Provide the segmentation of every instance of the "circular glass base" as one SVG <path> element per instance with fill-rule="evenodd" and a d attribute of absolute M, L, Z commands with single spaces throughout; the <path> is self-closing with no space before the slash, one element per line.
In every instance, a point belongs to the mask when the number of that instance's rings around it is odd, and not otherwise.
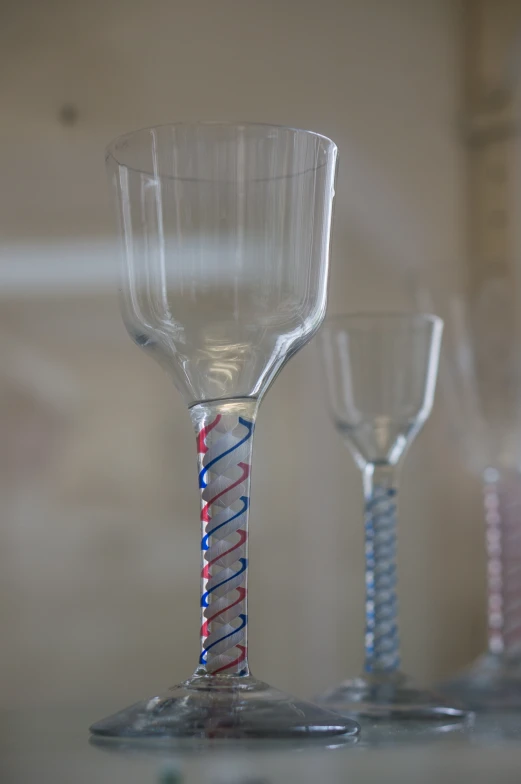
<path fill-rule="evenodd" d="M 383 673 L 381 674 L 367 674 L 362 677 L 346 681 L 322 695 L 318 701 L 326 707 L 344 716 L 354 716 L 375 719 L 387 719 L 455 721 L 467 720 L 469 714 L 464 708 L 440 695 L 430 691 L 415 688 L 402 673 Z"/>
<path fill-rule="evenodd" d="M 289 737 L 241 737 L 239 741 L 234 737 L 191 737 L 187 736 L 139 737 L 115 737 L 96 735 L 91 735 L 89 739 L 90 746 L 104 753 L 123 756 L 150 757 L 172 753 L 190 756 L 213 751 L 236 753 L 240 744 L 240 753 L 257 752 L 281 752 L 310 750 L 321 751 L 321 750 L 334 751 L 356 746 L 360 743 L 360 735 L 352 736 L 348 734 L 331 736 L 319 734 L 305 734 Z"/>
<path fill-rule="evenodd" d="M 516 658 L 508 657 L 503 654 L 495 654 L 487 653 L 481 657 L 469 668 L 452 679 L 441 684 L 439 688 L 443 694 L 456 698 L 471 709 L 476 710 L 507 711 L 521 709 L 521 656 Z"/>
<path fill-rule="evenodd" d="M 446 743 L 448 738 L 466 738 L 473 725 L 470 721 L 461 720 L 457 721 L 448 717 L 434 721 L 427 721 L 423 718 L 402 720 L 380 718 L 374 719 L 359 717 L 361 722 L 361 738 L 359 744 L 361 748 L 368 748 L 407 747 L 437 743 Z"/>
<path fill-rule="evenodd" d="M 313 704 L 296 699 L 250 676 L 237 677 L 197 675 L 184 683 L 170 689 L 167 693 L 135 704 L 91 726 L 90 730 L 95 736 L 133 738 L 292 738 L 306 736 L 358 736 L 359 726 L 355 721 L 341 717 Z"/>

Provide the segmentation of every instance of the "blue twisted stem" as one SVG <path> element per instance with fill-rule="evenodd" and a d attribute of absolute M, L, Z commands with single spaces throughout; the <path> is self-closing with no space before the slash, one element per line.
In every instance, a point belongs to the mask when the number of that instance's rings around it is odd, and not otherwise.
<path fill-rule="evenodd" d="M 398 607 L 396 589 L 396 490 L 391 487 L 373 485 L 370 495 L 366 498 L 365 517 L 366 590 L 365 672 L 391 672 L 397 670 L 400 664 L 398 626 L 397 621 Z"/>

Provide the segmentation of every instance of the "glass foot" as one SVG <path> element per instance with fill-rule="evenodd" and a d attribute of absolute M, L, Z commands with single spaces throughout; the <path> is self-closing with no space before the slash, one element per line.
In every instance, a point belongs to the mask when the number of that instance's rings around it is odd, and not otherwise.
<path fill-rule="evenodd" d="M 521 709 L 521 657 L 514 658 L 499 654 L 489 654 L 482 656 L 468 669 L 448 681 L 441 684 L 439 688 L 443 694 L 456 698 L 471 709 L 476 710 L 507 711 Z"/>
<path fill-rule="evenodd" d="M 372 719 L 360 717 L 362 727 L 360 744 L 361 748 L 409 747 L 415 745 L 425 745 L 439 742 L 444 743 L 450 738 L 456 737 L 462 739 L 469 736 L 469 730 L 475 727 L 466 721 L 459 721 L 449 718 L 426 722 L 424 718 L 418 719 L 409 719 L 401 721 L 393 718 L 387 720 L 382 718 Z"/>
<path fill-rule="evenodd" d="M 358 736 L 359 726 L 355 721 L 341 717 L 316 705 L 296 699 L 250 676 L 237 677 L 196 675 L 188 681 L 172 688 L 167 693 L 135 704 L 91 726 L 90 730 L 94 735 L 107 737 L 158 738 L 288 738 L 306 736 Z"/>
<path fill-rule="evenodd" d="M 468 718 L 469 714 L 463 707 L 434 692 L 415 688 L 402 673 L 385 674 L 367 674 L 362 677 L 346 681 L 322 695 L 318 700 L 324 706 L 344 716 L 355 716 L 375 719 L 434 720 L 462 721 Z"/>

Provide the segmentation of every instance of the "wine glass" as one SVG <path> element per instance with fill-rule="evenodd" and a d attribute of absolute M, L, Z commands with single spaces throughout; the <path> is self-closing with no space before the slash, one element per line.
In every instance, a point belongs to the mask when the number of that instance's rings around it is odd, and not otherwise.
<path fill-rule="evenodd" d="M 448 308 L 448 321 L 452 338 L 444 358 L 446 365 L 445 381 L 451 379 L 452 389 L 443 389 L 451 421 L 451 431 L 458 434 L 467 465 L 482 481 L 484 510 L 487 590 L 486 606 L 488 649 L 468 666 L 439 685 L 440 692 L 457 699 L 475 711 L 518 711 L 521 707 L 521 476 L 519 387 L 519 339 L 515 324 L 516 317 L 515 296 L 506 280 L 484 281 L 475 301 L 469 302 L 460 297 L 451 297 Z"/>
<path fill-rule="evenodd" d="M 456 698 L 474 711 L 520 711 L 521 704 L 521 474 L 518 468 L 503 466 L 489 466 L 483 472 L 483 493 L 486 536 L 485 541 L 487 561 L 487 650 L 462 671 L 456 673 L 439 685 L 440 692 L 452 698 Z"/>
<path fill-rule="evenodd" d="M 365 503 L 366 613 L 364 674 L 326 692 L 319 701 L 345 715 L 355 714 L 369 718 L 458 719 L 465 717 L 464 711 L 434 694 L 415 688 L 400 670 L 400 657 L 396 584 L 397 473 L 408 448 L 430 414 L 435 390 L 443 325 L 439 317 L 423 314 L 385 314 L 376 313 L 344 316 L 329 319 L 321 333 L 321 345 L 329 391 L 330 407 L 335 426 L 349 448 L 362 473 Z"/>
<path fill-rule="evenodd" d="M 91 726 L 95 735 L 133 737 L 276 737 L 310 735 L 356 734 L 359 726 L 314 705 L 296 699 L 254 678 L 249 670 L 247 635 L 248 524 L 253 434 L 260 401 L 285 362 L 311 338 L 322 322 L 326 308 L 329 246 L 337 151 L 334 142 L 313 132 L 260 124 L 197 123 L 159 126 L 124 135 L 109 145 L 106 161 L 117 199 L 124 251 L 121 299 L 124 322 L 132 338 L 167 370 L 187 405 L 196 433 L 201 532 L 201 643 L 199 661 L 192 677 L 161 695 L 153 696 Z"/>

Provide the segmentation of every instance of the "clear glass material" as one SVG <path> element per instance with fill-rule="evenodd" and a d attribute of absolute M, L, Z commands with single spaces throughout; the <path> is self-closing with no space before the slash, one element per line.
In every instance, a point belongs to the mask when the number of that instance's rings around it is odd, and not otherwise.
<path fill-rule="evenodd" d="M 125 245 L 122 296 L 123 319 L 132 338 L 164 365 L 187 404 L 234 398 L 260 398 L 288 357 L 304 345 L 321 324 L 326 309 L 328 252 L 335 170 L 336 148 L 330 140 L 312 133 L 274 126 L 203 123 L 165 126 L 143 130 L 119 138 L 108 148 L 107 165 L 118 198 L 120 219 Z"/>
<path fill-rule="evenodd" d="M 452 297 L 447 308 L 449 341 L 445 341 L 443 394 L 446 408 L 451 418 L 451 432 L 456 435 L 468 468 L 482 480 L 487 582 L 486 612 L 488 635 L 487 650 L 467 667 L 439 685 L 440 692 L 459 700 L 473 710 L 516 711 L 521 710 L 521 472 L 519 386 L 519 362 L 516 297 L 509 280 L 484 281 L 473 298 Z"/>
<path fill-rule="evenodd" d="M 488 650 L 466 669 L 440 685 L 441 692 L 459 700 L 473 710 L 516 711 L 521 710 L 521 475 L 517 469 L 503 469 L 487 468 L 483 473 L 483 483 L 487 565 L 487 608 Z"/>
<path fill-rule="evenodd" d="M 342 316 L 328 320 L 321 333 L 321 344 L 328 384 L 331 413 L 337 430 L 344 439 L 362 472 L 365 504 L 366 600 L 365 662 L 363 675 L 333 688 L 321 697 L 321 702 L 344 715 L 358 715 L 374 718 L 441 719 L 463 719 L 466 712 L 437 695 L 416 688 L 400 670 L 400 653 L 396 585 L 397 505 L 397 472 L 408 447 L 430 414 L 435 390 L 443 323 L 437 317 L 423 314 L 368 314 Z"/>
<path fill-rule="evenodd" d="M 266 125 L 205 123 L 154 127 L 121 137 L 108 148 L 107 165 L 117 199 L 124 249 L 121 297 L 124 320 L 131 337 L 167 370 L 188 406 L 196 434 L 201 508 L 201 649 L 195 675 L 165 693 L 140 702 L 92 726 L 94 735 L 134 737 L 281 737 L 307 735 L 357 735 L 358 725 L 319 707 L 293 698 L 252 677 L 248 662 L 247 631 L 248 524 L 253 433 L 260 400 L 287 359 L 307 342 L 321 324 L 326 308 L 329 244 L 337 150 L 332 141 L 314 133 Z"/>

